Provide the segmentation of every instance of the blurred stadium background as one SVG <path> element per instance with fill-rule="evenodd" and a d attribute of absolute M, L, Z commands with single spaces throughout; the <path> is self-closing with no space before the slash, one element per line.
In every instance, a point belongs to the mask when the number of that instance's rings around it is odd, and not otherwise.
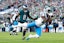
<path fill-rule="evenodd" d="M 64 18 L 64 0 L 0 0 L 0 33 L 1 31 L 10 31 L 10 29 L 8 29 L 8 26 L 9 26 L 9 18 L 10 16 L 9 13 L 4 13 L 4 12 L 9 12 L 9 9 L 11 9 L 12 10 L 11 7 L 19 9 L 19 10 L 22 9 L 22 5 L 26 4 L 26 5 L 28 5 L 30 11 L 30 14 L 31 16 L 36 17 L 36 16 L 39 16 L 39 11 L 40 11 L 40 9 L 42 9 L 50 6 L 52 10 L 52 12 L 54 12 L 56 18 L 53 20 L 54 23 L 58 24 L 59 26 L 58 26 L 59 28 L 57 28 L 57 32 L 61 31 L 60 32 L 64 32 L 64 19 L 63 18 Z M 43 31 L 45 31 L 48 32 L 49 29 Z M 51 31 L 53 31 L 53 32 L 56 31 L 53 29 Z M 27 19 L 28 21 L 29 19 Z M 62 30 L 61 28 L 63 28 Z M 34 31 L 34 29 L 32 31 Z M 11 10 L 10 13 L 11 13 Z M 63 26 L 60 26 L 63 25 Z M 40 8 L 40 7 L 42 7 Z M 32 21 L 32 20 L 31 20 Z M 30 22 L 30 21 L 29 21 Z M 60 25 L 59 24 L 60 24 Z"/>
<path fill-rule="evenodd" d="M 64 41 L 64 32 L 63 34 L 64 30 L 64 0 L 0 0 L 0 43 L 63 43 Z M 42 9 L 50 6 L 52 10 L 52 12 L 54 12 L 56 18 L 51 22 L 58 24 L 56 25 L 58 25 L 56 29 L 56 32 L 58 33 L 53 33 L 55 32 L 55 28 L 51 29 L 49 29 L 47 28 L 42 30 L 42 32 L 45 32 L 41 35 L 44 35 L 42 36 L 38 39 L 32 39 L 28 41 L 25 40 L 25 41 L 20 40 L 23 38 L 21 37 L 22 33 L 17 33 L 20 34 L 20 35 L 17 36 L 13 35 L 15 36 L 10 36 L 9 33 L 10 29 L 9 28 L 9 17 L 10 17 L 9 13 L 2 13 L 5 12 L 9 12 L 9 11 L 11 8 L 12 7 L 20 10 L 21 8 L 22 10 L 22 5 L 24 5 L 24 4 L 28 5 L 30 11 L 30 15 L 33 17 L 39 16 L 40 6 L 41 8 Z M 33 32 L 35 30 L 33 28 L 29 30 Z M 19 32 L 23 30 L 19 29 L 17 31 Z M 54 32 L 52 33 L 46 33 L 48 32 Z M 31 21 L 28 22 L 34 21 L 30 19 Z M 26 19 L 29 20 L 29 19 L 30 18 Z M 28 32 L 27 35 L 29 34 Z M 52 25 L 54 25 L 53 23 Z M 12 12 L 10 12 L 10 13 L 11 13 Z M 35 15 L 34 16 L 34 14 L 35 14 Z M 60 32 L 60 33 L 59 34 L 59 32 Z M 62 32 L 62 33 L 61 34 L 61 32 Z"/>

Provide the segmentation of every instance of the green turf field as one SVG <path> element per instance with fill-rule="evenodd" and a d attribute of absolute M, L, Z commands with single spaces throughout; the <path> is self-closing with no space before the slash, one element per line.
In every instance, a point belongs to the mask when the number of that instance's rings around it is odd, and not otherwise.
<path fill-rule="evenodd" d="M 22 40 L 22 33 L 18 33 L 18 35 L 12 35 L 10 36 L 8 32 L 0 32 L 0 43 L 64 43 L 64 33 L 43 33 L 41 37 L 39 38 L 33 38 L 29 40 Z"/>

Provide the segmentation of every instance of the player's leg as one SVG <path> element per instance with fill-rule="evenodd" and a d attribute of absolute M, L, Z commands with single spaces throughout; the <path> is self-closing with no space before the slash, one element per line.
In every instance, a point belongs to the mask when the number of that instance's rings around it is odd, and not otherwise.
<path fill-rule="evenodd" d="M 35 26 L 35 22 L 30 22 L 32 23 L 28 23 L 23 32 L 23 41 L 25 39 L 26 29 L 27 27 L 27 29 L 31 27 Z"/>
<path fill-rule="evenodd" d="M 12 26 L 13 28 L 22 27 L 23 32 L 23 36 L 22 40 L 26 39 L 25 38 L 26 31 L 27 23 L 20 23 L 19 21 L 18 25 L 13 26 L 15 25 Z"/>
<path fill-rule="evenodd" d="M 53 25 L 51 23 L 49 26 L 48 24 L 49 32 L 52 32 L 53 28 Z"/>
<path fill-rule="evenodd" d="M 14 28 L 13 31 L 13 35 L 17 35 L 17 28 Z"/>
<path fill-rule="evenodd" d="M 16 28 L 15 29 L 14 27 L 12 31 L 10 31 L 10 35 L 17 35 Z"/>
<path fill-rule="evenodd" d="M 37 27 L 36 29 L 35 27 L 36 34 L 40 36 L 41 36 L 41 31 L 42 33 L 41 28 L 42 27 Z"/>
<path fill-rule="evenodd" d="M 27 29 L 26 29 L 23 27 L 22 29 L 23 29 L 23 37 L 22 38 L 23 41 L 25 39 L 26 31 Z M 24 28 L 24 29 L 23 28 Z"/>
<path fill-rule="evenodd" d="M 35 30 L 36 34 L 29 36 L 29 38 L 39 38 L 41 35 L 41 29 L 42 28 L 39 27 L 35 28 Z"/>
<path fill-rule="evenodd" d="M 43 25 L 39 26 L 41 27 L 35 26 L 35 31 L 37 33 L 33 35 L 31 34 L 25 39 L 29 40 L 31 38 L 39 38 L 41 36 L 42 30 L 46 28 L 46 25 L 44 23 Z"/>
<path fill-rule="evenodd" d="M 17 35 L 17 27 L 13 29 L 13 35 Z M 13 23 L 14 27 L 16 25 L 18 25 L 18 21 L 14 21 Z"/>
<path fill-rule="evenodd" d="M 25 39 L 26 31 L 27 29 L 25 28 L 29 28 L 35 26 L 35 22 L 30 22 L 32 23 L 28 23 L 27 26 L 28 27 L 21 28 L 24 29 L 23 34 L 23 39 L 22 37 L 23 41 Z"/>
<path fill-rule="evenodd" d="M 31 34 L 25 39 L 28 40 L 31 38 L 39 38 L 41 35 L 41 28 L 40 27 L 36 27 L 35 30 L 36 34 L 33 35 Z"/>
<path fill-rule="evenodd" d="M 10 24 L 9 29 L 10 27 L 10 35 L 14 34 L 13 33 L 13 28 Z"/>
<path fill-rule="evenodd" d="M 35 21 L 27 24 L 27 28 L 33 27 L 36 26 Z"/>

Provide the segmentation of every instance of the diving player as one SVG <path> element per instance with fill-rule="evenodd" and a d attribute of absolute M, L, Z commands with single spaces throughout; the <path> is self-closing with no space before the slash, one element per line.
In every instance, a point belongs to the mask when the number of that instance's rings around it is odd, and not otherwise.
<path fill-rule="evenodd" d="M 42 11 L 40 14 L 40 17 L 36 20 L 30 23 L 27 23 L 19 24 L 16 26 L 11 26 L 14 27 L 24 27 L 28 29 L 28 28 L 33 27 L 35 26 L 36 34 L 34 35 L 28 35 L 30 36 L 26 39 L 28 40 L 30 38 L 37 38 L 41 36 L 41 25 L 44 24 L 42 23 L 46 21 L 45 13 L 44 15 Z"/>
<path fill-rule="evenodd" d="M 36 34 L 34 35 L 28 35 L 30 36 L 26 39 L 28 40 L 30 38 L 37 38 L 41 36 L 41 29 L 42 27 L 40 26 L 44 24 L 48 21 L 47 14 L 44 14 L 43 10 L 41 13 L 40 11 L 40 17 L 36 20 L 30 23 L 27 23 L 19 24 L 16 26 L 12 26 L 13 27 L 17 27 L 17 26 L 20 27 L 24 27 L 28 29 L 28 28 L 33 27 L 35 26 Z M 46 13 L 47 13 L 47 12 L 46 11 Z M 51 15 L 52 15 L 52 14 L 51 13 Z M 45 25 L 44 26 L 45 28 Z"/>

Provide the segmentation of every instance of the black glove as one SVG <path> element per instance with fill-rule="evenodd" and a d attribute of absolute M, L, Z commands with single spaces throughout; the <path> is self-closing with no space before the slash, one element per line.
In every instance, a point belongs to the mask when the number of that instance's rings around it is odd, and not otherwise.
<path fill-rule="evenodd" d="M 35 20 L 39 18 L 37 17 L 35 18 L 32 19 Z"/>

